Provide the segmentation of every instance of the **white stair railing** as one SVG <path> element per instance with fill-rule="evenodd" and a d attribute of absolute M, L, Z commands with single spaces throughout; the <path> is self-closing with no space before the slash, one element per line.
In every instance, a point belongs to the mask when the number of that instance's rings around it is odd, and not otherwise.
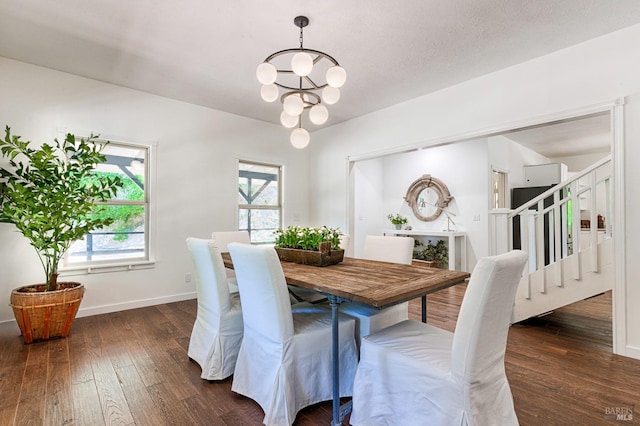
<path fill-rule="evenodd" d="M 516 300 L 527 300 L 553 293 L 557 297 L 557 290 L 551 291 L 550 285 L 556 288 L 565 286 L 568 280 L 582 280 L 585 273 L 599 273 L 601 268 L 601 252 L 598 243 L 611 238 L 612 234 L 611 220 L 612 216 L 612 189 L 610 172 L 611 156 L 609 155 L 571 178 L 562 182 L 516 209 L 497 209 L 490 211 L 490 254 L 498 254 L 514 249 L 513 234 L 514 218 L 519 218 L 520 247 L 529 253 L 528 265 L 525 270 L 530 272 L 523 277 Z M 545 305 L 554 304 L 548 301 L 540 304 L 541 313 L 545 312 Z M 586 290 L 572 290 L 576 294 L 584 295 Z M 527 314 L 536 310 L 526 307 Z"/>

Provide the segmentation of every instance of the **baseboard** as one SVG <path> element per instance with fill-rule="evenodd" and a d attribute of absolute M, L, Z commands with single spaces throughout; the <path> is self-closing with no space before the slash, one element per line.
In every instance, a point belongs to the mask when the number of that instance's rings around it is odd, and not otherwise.
<path fill-rule="evenodd" d="M 638 359 L 640 360 L 640 347 L 630 346 L 632 345 L 627 345 L 625 349 L 625 353 L 624 355 L 628 357 Z"/>
<path fill-rule="evenodd" d="M 190 293 L 185 293 L 168 296 L 130 301 L 123 303 L 104 305 L 79 309 L 78 313 L 75 317 L 83 317 L 103 314 L 133 309 L 186 300 L 195 299 L 196 297 L 196 292 L 188 292 Z M 16 325 L 16 329 L 19 332 L 15 319 L 11 318 L 6 320 L 0 320 L 0 324 L 13 323 Z"/>
<path fill-rule="evenodd" d="M 103 314 L 151 306 L 162 304 L 194 299 L 196 298 L 196 292 L 185 293 L 154 298 L 143 299 L 121 303 L 83 308 L 81 307 L 78 312 L 77 317 L 83 317 Z"/>

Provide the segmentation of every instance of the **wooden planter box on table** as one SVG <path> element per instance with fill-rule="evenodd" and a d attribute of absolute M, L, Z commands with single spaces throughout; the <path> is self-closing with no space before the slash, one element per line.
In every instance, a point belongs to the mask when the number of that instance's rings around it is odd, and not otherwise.
<path fill-rule="evenodd" d="M 330 242 L 323 242 L 319 244 L 319 250 L 317 251 L 276 247 L 275 249 L 281 261 L 284 261 L 315 266 L 326 266 L 336 264 L 342 262 L 344 257 L 344 249 L 332 250 Z"/>

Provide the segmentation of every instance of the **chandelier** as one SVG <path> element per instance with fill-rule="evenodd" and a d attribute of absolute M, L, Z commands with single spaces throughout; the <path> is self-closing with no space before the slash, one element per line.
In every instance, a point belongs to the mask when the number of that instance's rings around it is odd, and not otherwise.
<path fill-rule="evenodd" d="M 300 28 L 300 47 L 283 50 L 274 53 L 267 57 L 257 68 L 256 74 L 258 81 L 262 84 L 261 91 L 261 98 L 267 102 L 274 102 L 279 98 L 283 106 L 283 110 L 280 116 L 280 123 L 287 128 L 296 128 L 291 132 L 290 140 L 293 146 L 300 149 L 305 148 L 311 139 L 309 133 L 302 125 L 303 112 L 307 111 L 308 119 L 313 125 L 322 125 L 328 120 L 329 112 L 326 106 L 334 104 L 340 99 L 340 87 L 346 82 L 346 72 L 333 57 L 324 52 L 303 48 L 303 28 L 309 24 L 309 19 L 304 16 L 297 16 L 294 20 L 294 24 Z"/>

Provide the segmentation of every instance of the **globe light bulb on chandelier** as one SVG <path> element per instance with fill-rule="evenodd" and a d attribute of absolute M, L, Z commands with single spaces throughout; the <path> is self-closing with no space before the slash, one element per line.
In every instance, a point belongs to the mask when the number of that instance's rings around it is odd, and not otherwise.
<path fill-rule="evenodd" d="M 305 110 L 309 121 L 315 125 L 321 125 L 327 122 L 330 113 L 326 106 L 335 104 L 340 98 L 340 88 L 345 84 L 347 75 L 345 69 L 331 56 L 323 52 L 303 47 L 303 28 L 309 24 L 309 19 L 304 16 L 298 16 L 294 20 L 294 24 L 299 28 L 300 36 L 300 47 L 278 51 L 267 57 L 256 69 L 256 77 L 262 85 L 260 92 L 263 100 L 267 102 L 273 102 L 279 98 L 283 106 L 280 117 L 281 124 L 287 128 L 295 128 L 290 135 L 290 140 L 293 146 L 300 149 L 304 148 L 309 144 L 310 138 L 309 132 L 301 126 Z"/>
<path fill-rule="evenodd" d="M 294 93 L 289 95 L 284 99 L 283 104 L 283 108 L 286 113 L 292 116 L 298 116 L 303 112 L 304 108 L 304 103 L 302 99 L 299 95 Z"/>
<path fill-rule="evenodd" d="M 321 104 L 317 104 L 312 107 L 309 112 L 309 118 L 312 123 L 318 125 L 322 125 L 327 121 L 328 117 L 328 110 L 325 106 Z"/>
<path fill-rule="evenodd" d="M 299 127 L 292 132 L 290 136 L 290 141 L 295 148 L 302 149 L 308 145 L 310 140 L 310 136 L 307 130 L 303 128 Z"/>
<path fill-rule="evenodd" d="M 281 115 L 280 116 L 280 121 L 283 126 L 287 128 L 293 128 L 297 126 L 300 118 L 299 116 L 295 116 L 289 115 L 286 111 L 282 111 Z"/>
<path fill-rule="evenodd" d="M 278 87 L 273 83 L 265 85 L 264 84 L 261 88 L 261 98 L 267 102 L 273 102 L 278 98 L 279 92 Z"/>

